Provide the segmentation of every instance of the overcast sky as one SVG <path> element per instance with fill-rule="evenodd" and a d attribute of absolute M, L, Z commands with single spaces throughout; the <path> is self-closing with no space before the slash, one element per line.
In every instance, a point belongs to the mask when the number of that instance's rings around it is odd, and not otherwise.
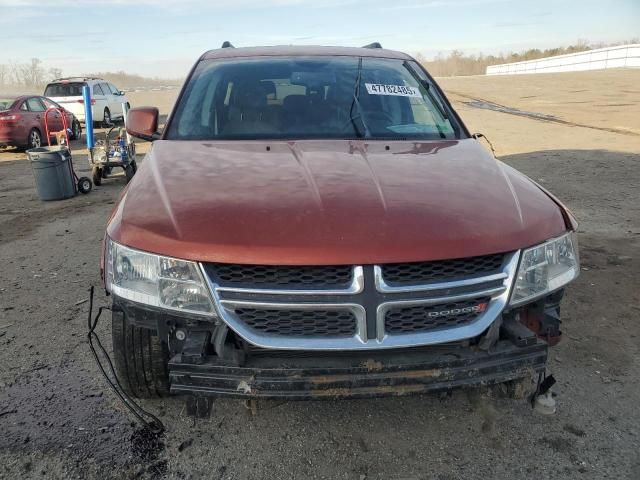
<path fill-rule="evenodd" d="M 103 71 L 125 70 L 145 75 L 180 78 L 203 51 L 219 47 L 225 39 L 238 46 L 289 44 L 309 44 L 358 46 L 379 40 L 384 47 L 432 56 L 455 49 L 471 52 L 497 53 L 536 47 L 566 46 L 582 38 L 591 42 L 614 42 L 640 36 L 640 0 L 320 0 L 314 1 L 290 0 L 0 0 L 0 62 L 25 61 L 32 57 L 43 58 L 46 67 L 61 67 L 65 75 Z"/>

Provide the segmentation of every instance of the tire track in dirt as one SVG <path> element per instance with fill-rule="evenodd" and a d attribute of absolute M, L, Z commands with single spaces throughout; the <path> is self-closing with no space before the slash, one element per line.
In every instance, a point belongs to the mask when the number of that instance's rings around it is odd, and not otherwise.
<path fill-rule="evenodd" d="M 524 117 L 539 121 L 555 123 L 567 126 L 572 126 L 620 134 L 640 137 L 640 133 L 635 131 L 608 127 L 602 127 L 569 121 L 557 117 L 553 115 L 536 112 L 521 110 L 484 99 L 468 95 L 456 91 L 448 90 L 449 95 L 456 95 L 471 101 L 460 101 L 465 105 L 475 108 L 489 110 L 502 113 Z"/>

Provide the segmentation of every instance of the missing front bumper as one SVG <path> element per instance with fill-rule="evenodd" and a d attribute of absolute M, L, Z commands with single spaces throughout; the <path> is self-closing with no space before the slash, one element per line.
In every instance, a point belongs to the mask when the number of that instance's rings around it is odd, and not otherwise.
<path fill-rule="evenodd" d="M 208 356 L 202 364 L 188 364 L 180 354 L 174 356 L 169 364 L 171 392 L 175 394 L 191 394 L 201 396 L 226 396 L 240 398 L 275 398 L 295 400 L 330 398 L 360 398 L 394 396 L 443 391 L 464 387 L 495 384 L 526 377 L 545 368 L 547 357 L 547 344 L 539 340 L 531 345 L 519 347 L 504 339 L 489 352 L 461 347 L 442 347 L 410 349 L 399 352 L 376 352 L 375 358 L 370 354 L 335 356 L 314 355 L 295 357 L 269 358 L 254 358 L 242 367 L 226 365 L 214 356 Z"/>

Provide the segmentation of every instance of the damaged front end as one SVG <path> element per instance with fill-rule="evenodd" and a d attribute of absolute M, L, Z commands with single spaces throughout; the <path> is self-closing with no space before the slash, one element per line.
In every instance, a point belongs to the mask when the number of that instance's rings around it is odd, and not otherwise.
<path fill-rule="evenodd" d="M 111 244 L 106 273 L 113 300 L 114 348 L 119 347 L 115 365 L 128 376 L 133 391 L 252 398 L 286 398 L 290 399 L 372 397 L 402 395 L 509 382 L 545 373 L 548 347 L 560 341 L 560 305 L 564 285 L 575 277 L 579 268 L 573 232 L 525 250 L 458 259 L 374 265 L 278 266 L 189 262 L 150 254 Z"/>
<path fill-rule="evenodd" d="M 132 325 L 157 331 L 160 338 L 167 339 L 170 393 L 200 396 L 223 396 L 251 399 L 285 399 L 358 398 L 396 396 L 432 392 L 441 392 L 463 387 L 487 386 L 529 378 L 545 371 L 549 345 L 557 343 L 560 337 L 559 322 L 559 302 L 563 292 L 557 292 L 531 304 L 504 313 L 495 323 L 497 330 L 490 328 L 474 339 L 432 346 L 366 351 L 315 351 L 273 350 L 253 346 L 241 338 L 221 322 L 213 324 L 200 318 L 174 314 L 146 307 L 121 299 L 114 299 L 113 314 L 115 318 L 122 318 Z"/>

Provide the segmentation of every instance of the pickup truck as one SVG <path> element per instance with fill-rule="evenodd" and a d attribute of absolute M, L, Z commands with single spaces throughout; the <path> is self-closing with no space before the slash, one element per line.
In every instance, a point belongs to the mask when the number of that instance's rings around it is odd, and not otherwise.
<path fill-rule="evenodd" d="M 372 45 L 363 48 L 294 46 L 237 48 L 229 44 L 201 55 L 191 71 L 164 128 L 158 132 L 158 109 L 151 107 L 133 108 L 126 123 L 130 134 L 154 142 L 137 174 L 125 189 L 107 225 L 102 262 L 104 283 L 112 301 L 112 337 L 116 369 L 124 390 L 138 398 L 172 394 L 283 399 L 351 398 L 414 394 L 482 385 L 515 385 L 545 372 L 549 348 L 560 340 L 560 304 L 565 286 L 580 273 L 575 218 L 553 195 L 521 173 L 496 159 L 466 127 L 430 74 L 411 56 Z"/>

